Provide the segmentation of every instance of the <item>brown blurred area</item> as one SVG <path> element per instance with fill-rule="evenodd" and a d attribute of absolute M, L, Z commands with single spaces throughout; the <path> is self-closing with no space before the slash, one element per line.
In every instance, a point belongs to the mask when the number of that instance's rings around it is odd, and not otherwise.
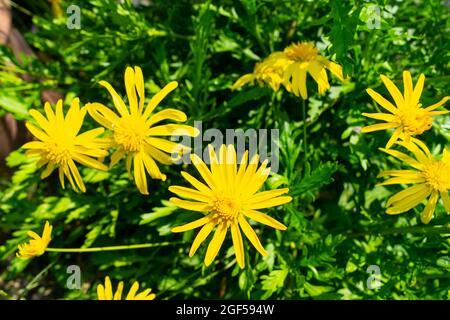
<path fill-rule="evenodd" d="M 0 175 L 6 172 L 5 159 L 10 152 L 17 149 L 26 142 L 32 139 L 32 138 L 25 126 L 24 122 L 15 120 L 12 114 L 7 114 L 0 118 Z M 21 61 L 20 56 L 21 54 L 30 55 L 34 55 L 33 51 L 27 43 L 22 35 L 14 26 L 12 22 L 12 13 L 9 0 L 0 0 L 0 45 L 5 45 L 11 49 L 18 61 Z M 56 101 L 62 97 L 61 93 L 51 90 L 41 92 L 41 98 L 42 102 L 48 101 L 52 104 L 56 103 Z M 30 76 L 24 75 L 23 79 L 27 81 L 34 81 Z"/>

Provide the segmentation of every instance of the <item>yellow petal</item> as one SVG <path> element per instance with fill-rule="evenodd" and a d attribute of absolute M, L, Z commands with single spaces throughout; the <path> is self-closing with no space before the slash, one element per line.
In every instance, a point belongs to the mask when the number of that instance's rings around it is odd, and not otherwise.
<path fill-rule="evenodd" d="M 72 177 L 72 175 L 69 169 L 68 163 L 60 166 L 63 170 L 65 176 L 68 178 L 69 182 L 74 190 L 75 192 L 79 192 L 79 190 Z"/>
<path fill-rule="evenodd" d="M 115 125 L 120 121 L 119 117 L 111 110 L 105 106 L 99 103 L 88 103 L 86 106 L 89 114 L 91 117 L 101 125 L 111 130 L 113 130 Z"/>
<path fill-rule="evenodd" d="M 145 100 L 145 95 L 144 82 L 142 70 L 140 67 L 136 66 L 134 67 L 135 75 L 135 84 L 136 88 L 139 98 L 139 112 L 142 113 Z"/>
<path fill-rule="evenodd" d="M 52 108 L 49 102 L 45 102 L 44 107 L 44 111 L 45 109 L 46 116 L 49 122 L 52 123 L 56 122 L 56 118 Z"/>
<path fill-rule="evenodd" d="M 362 133 L 368 133 L 376 131 L 384 130 L 394 128 L 400 127 L 398 123 L 378 123 L 380 124 L 376 124 L 363 127 L 361 130 Z"/>
<path fill-rule="evenodd" d="M 410 178 L 398 177 L 388 179 L 385 181 L 381 183 L 378 184 L 380 185 L 385 185 L 400 184 L 404 184 L 421 183 L 426 182 L 426 178 L 421 176 L 421 177 L 414 178 Z"/>
<path fill-rule="evenodd" d="M 253 220 L 269 226 L 278 230 L 285 230 L 288 228 L 287 227 L 278 221 L 267 215 L 258 211 L 254 210 L 246 210 L 242 213 L 248 217 Z"/>
<path fill-rule="evenodd" d="M 402 132 L 402 128 L 401 127 L 397 127 L 390 139 L 388 141 L 386 145 L 386 149 L 388 149 L 392 147 L 398 140 Z"/>
<path fill-rule="evenodd" d="M 168 153 L 172 155 L 172 157 L 179 155 L 180 152 L 183 152 L 190 151 L 190 148 L 183 145 L 179 143 L 175 143 L 175 142 L 159 138 L 147 138 L 146 141 L 151 145 L 156 148 Z"/>
<path fill-rule="evenodd" d="M 179 122 L 184 122 L 188 119 L 185 113 L 179 110 L 174 109 L 170 108 L 168 108 L 158 112 L 150 117 L 146 122 L 146 125 L 150 127 L 154 125 L 154 124 L 163 120 L 173 120 Z"/>
<path fill-rule="evenodd" d="M 430 106 L 426 108 L 424 109 L 429 112 L 434 110 L 438 108 L 442 105 L 448 101 L 449 97 L 447 96 L 443 98 L 439 101 L 439 102 Z"/>
<path fill-rule="evenodd" d="M 104 128 L 98 128 L 90 130 L 89 130 L 79 135 L 75 138 L 77 143 L 81 145 L 86 144 L 90 142 L 105 131 Z"/>
<path fill-rule="evenodd" d="M 27 231 L 27 235 L 33 239 L 38 240 L 42 239 L 41 238 L 36 232 L 29 230 L 31 231 Z"/>
<path fill-rule="evenodd" d="M 401 152 L 397 151 L 398 150 L 386 149 L 380 148 L 382 151 L 391 155 L 413 167 L 419 170 L 422 170 L 423 166 L 421 163 L 414 159 Z"/>
<path fill-rule="evenodd" d="M 417 145 L 411 142 L 409 142 L 399 141 L 398 144 L 404 147 L 413 153 L 418 161 L 423 164 L 427 164 L 431 162 L 432 160 L 431 153 L 429 157 L 420 149 L 419 149 Z"/>
<path fill-rule="evenodd" d="M 255 232 L 246 220 L 244 216 L 240 215 L 238 219 L 239 224 L 243 231 L 245 235 L 257 250 L 259 252 L 264 256 L 267 256 L 268 254 L 263 247 L 260 242 Z"/>
<path fill-rule="evenodd" d="M 146 153 L 141 153 L 140 155 L 142 159 L 145 169 L 150 175 L 153 179 L 160 179 L 164 181 L 167 177 L 161 173 L 156 163 L 151 156 L 150 156 Z M 145 170 L 144 173 L 145 175 Z"/>
<path fill-rule="evenodd" d="M 64 174 L 62 167 L 60 166 L 58 169 L 60 183 L 63 189 L 65 189 Z"/>
<path fill-rule="evenodd" d="M 38 124 L 44 131 L 48 133 L 51 132 L 51 127 L 49 122 L 39 111 L 32 109 L 30 111 L 29 109 L 29 114 L 35 119 Z"/>
<path fill-rule="evenodd" d="M 450 213 L 450 197 L 448 191 L 442 191 L 440 192 L 442 199 L 445 210 L 449 215 Z"/>
<path fill-rule="evenodd" d="M 240 88 L 250 82 L 253 82 L 255 78 L 256 77 L 252 74 L 246 74 L 242 76 L 232 85 L 231 90 L 235 90 Z"/>
<path fill-rule="evenodd" d="M 246 187 L 243 193 L 244 194 L 242 194 L 244 198 L 248 197 L 258 191 L 262 186 L 270 173 L 270 168 L 267 168 L 268 161 L 266 158 L 262 164 L 255 174 L 250 177 L 246 184 L 248 184 L 247 189 Z"/>
<path fill-rule="evenodd" d="M 406 197 L 401 200 L 396 202 L 393 206 L 389 207 L 386 211 L 387 214 L 397 214 L 405 212 L 413 208 L 419 204 L 427 197 L 428 197 L 431 192 L 431 188 L 428 187 L 408 197 Z"/>
<path fill-rule="evenodd" d="M 142 155 L 141 153 L 136 153 L 133 160 L 134 177 L 136 185 L 141 194 L 148 194 L 147 183 Z"/>
<path fill-rule="evenodd" d="M 30 123 L 28 121 L 26 124 L 27 129 L 37 138 L 42 141 L 46 142 L 50 139 L 48 135 Z"/>
<path fill-rule="evenodd" d="M 45 149 L 45 143 L 44 143 L 40 141 L 30 141 L 32 142 L 25 143 L 22 147 L 22 148 L 27 149 Z"/>
<path fill-rule="evenodd" d="M 171 203 L 179 207 L 184 209 L 189 210 L 200 212 L 206 212 L 210 210 L 210 205 L 206 203 L 198 202 L 187 201 L 172 197 L 170 200 Z"/>
<path fill-rule="evenodd" d="M 271 190 L 258 193 L 251 196 L 250 198 L 245 200 L 245 203 L 248 204 L 263 202 L 269 200 L 269 199 L 277 197 L 288 192 L 290 190 L 287 188 L 283 188 L 281 189 Z"/>
<path fill-rule="evenodd" d="M 378 120 L 380 120 L 388 122 L 394 122 L 397 118 L 397 117 L 391 114 L 381 113 L 362 113 L 363 116 Z"/>
<path fill-rule="evenodd" d="M 112 300 L 113 296 L 112 290 L 112 286 L 110 278 L 107 276 L 105 279 L 105 290 L 104 294 L 105 296 L 105 300 Z"/>
<path fill-rule="evenodd" d="M 391 205 L 395 205 L 395 203 L 411 196 L 419 192 L 421 192 L 427 189 L 429 187 L 425 184 L 418 184 L 420 185 L 410 187 L 397 193 L 388 199 L 387 204 L 386 202 L 387 207 L 390 207 Z"/>
<path fill-rule="evenodd" d="M 196 190 L 180 186 L 169 186 L 169 191 L 174 193 L 182 197 L 202 202 L 208 203 L 211 199 L 210 197 Z"/>
<path fill-rule="evenodd" d="M 412 142 L 421 148 L 421 149 L 425 154 L 427 158 L 432 159 L 432 155 L 429 149 L 428 148 L 425 143 L 424 143 L 418 139 L 413 137 L 411 137 L 410 140 Z"/>
<path fill-rule="evenodd" d="M 259 209 L 268 208 L 276 206 L 279 206 L 288 203 L 292 201 L 292 197 L 288 196 L 282 196 L 280 197 L 273 198 L 271 199 L 263 202 L 259 202 L 250 204 L 247 204 L 246 207 L 250 209 Z"/>
<path fill-rule="evenodd" d="M 202 242 L 207 238 L 213 229 L 215 225 L 215 223 L 213 222 L 209 222 L 204 225 L 200 230 L 194 240 L 190 250 L 189 255 L 191 257 L 193 256 L 199 247 Z"/>
<path fill-rule="evenodd" d="M 201 192 L 205 194 L 210 195 L 212 191 L 211 189 L 201 182 L 199 181 L 188 173 L 183 171 L 182 170 L 181 174 L 192 186 Z"/>
<path fill-rule="evenodd" d="M 423 177 L 423 174 L 420 172 L 412 170 L 386 170 L 381 172 L 380 172 L 377 177 L 378 178 L 386 176 L 391 175 L 399 177 L 407 178 L 416 179 Z"/>
<path fill-rule="evenodd" d="M 55 113 L 56 124 L 60 127 L 63 127 L 64 123 L 63 105 L 62 99 L 59 99 L 56 104 Z"/>
<path fill-rule="evenodd" d="M 208 247 L 204 261 L 206 266 L 209 266 L 213 261 L 217 255 L 221 247 L 226 235 L 227 229 L 228 228 L 226 224 L 225 223 L 221 223 L 216 230 L 212 240 L 211 241 L 208 246 Z"/>
<path fill-rule="evenodd" d="M 425 78 L 424 74 L 421 74 L 417 82 L 413 92 L 412 101 L 417 102 L 419 102 L 422 92 L 424 85 Z"/>
<path fill-rule="evenodd" d="M 73 176 L 78 187 L 81 192 L 86 192 L 86 189 L 81 177 L 81 176 L 75 164 L 72 159 L 69 159 L 68 164 L 70 170 L 72 175 Z"/>
<path fill-rule="evenodd" d="M 151 145 L 149 144 L 145 144 L 143 154 L 145 154 L 150 158 L 154 159 L 159 162 L 163 164 L 171 165 L 173 162 L 173 160 L 171 156 L 157 149 Z M 160 175 L 161 180 L 165 180 L 165 175 L 161 174 Z M 159 169 L 156 170 L 159 172 Z"/>
<path fill-rule="evenodd" d="M 49 162 L 46 168 L 42 173 L 41 175 L 41 179 L 45 179 L 46 178 L 53 172 L 56 167 L 55 163 L 51 162 Z"/>
<path fill-rule="evenodd" d="M 366 92 L 382 107 L 393 114 L 397 114 L 399 111 L 395 106 L 378 93 L 371 89 L 367 89 Z"/>
<path fill-rule="evenodd" d="M 173 81 L 169 83 L 165 86 L 165 87 L 152 97 L 152 98 L 149 102 L 144 113 L 144 117 L 147 118 L 153 111 L 160 102 L 172 91 L 178 86 L 178 82 L 174 81 Z"/>
<path fill-rule="evenodd" d="M 231 232 L 234 250 L 235 251 L 236 261 L 242 270 L 245 266 L 245 260 L 244 262 L 245 257 L 244 253 L 243 240 L 238 226 L 237 223 L 232 223 L 231 226 Z"/>
<path fill-rule="evenodd" d="M 318 85 L 319 87 L 319 94 L 321 94 L 330 87 L 330 86 L 327 79 L 326 72 L 323 65 L 317 61 L 311 61 L 309 65 L 308 70 L 311 75 Z"/>
<path fill-rule="evenodd" d="M 76 153 L 74 151 L 71 155 L 74 160 L 86 166 L 96 169 L 106 171 L 108 170 L 107 166 L 97 160 L 91 158 L 87 156 L 80 153 Z"/>
<path fill-rule="evenodd" d="M 125 86 L 131 113 L 132 114 L 137 114 L 138 110 L 138 108 L 137 97 L 135 87 L 135 80 L 134 69 L 130 67 L 127 67 L 125 72 L 125 76 L 124 78 L 125 82 Z"/>
<path fill-rule="evenodd" d="M 105 290 L 102 284 L 99 284 L 97 287 L 97 292 L 98 300 L 105 300 Z"/>
<path fill-rule="evenodd" d="M 339 80 L 344 81 L 343 71 L 342 66 L 338 64 L 331 61 L 328 61 L 326 64 L 327 68 L 331 71 L 331 73 L 335 75 Z"/>
<path fill-rule="evenodd" d="M 434 213 L 438 198 L 439 193 L 437 192 L 439 191 L 433 191 L 422 213 L 421 214 L 421 220 L 424 224 L 428 224 L 432 218 Z"/>
<path fill-rule="evenodd" d="M 400 108 L 404 106 L 405 104 L 403 97 L 401 93 L 395 85 L 390 79 L 383 75 L 380 75 L 381 79 L 385 85 L 389 92 L 393 98 L 398 108 Z"/>
<path fill-rule="evenodd" d="M 167 124 L 165 125 L 157 126 L 149 128 L 146 133 L 147 135 L 152 136 L 172 136 L 170 135 L 179 136 L 189 136 L 194 137 L 198 135 L 200 131 L 196 128 L 188 125 L 174 124 Z"/>
<path fill-rule="evenodd" d="M 126 297 L 126 300 L 134 300 L 135 298 L 135 296 L 139 288 L 139 283 L 136 281 L 135 281 L 132 286 L 129 292 Z"/>
<path fill-rule="evenodd" d="M 413 84 L 410 72 L 408 71 L 404 71 L 403 74 L 404 92 L 405 100 L 410 100 L 411 96 L 412 98 L 413 90 Z"/>
<path fill-rule="evenodd" d="M 120 283 L 119 281 L 118 287 L 114 295 L 113 300 L 121 300 L 124 284 L 124 283 L 122 280 Z"/>
<path fill-rule="evenodd" d="M 115 151 L 111 157 L 111 161 L 109 167 L 110 168 L 111 168 L 115 165 L 122 159 L 125 154 L 125 151 L 123 149 L 119 149 Z"/>
<path fill-rule="evenodd" d="M 119 113 L 122 117 L 128 116 L 129 114 L 128 110 L 124 102 L 120 96 L 119 96 L 115 90 L 108 82 L 104 81 L 100 81 L 99 84 L 106 88 L 110 94 L 113 99 L 113 101 L 114 105 Z"/>
<path fill-rule="evenodd" d="M 192 154 L 191 156 L 191 160 L 194 165 L 198 171 L 199 173 L 210 188 L 214 190 L 216 186 L 215 182 L 210 170 L 209 170 L 205 164 L 196 154 Z"/>

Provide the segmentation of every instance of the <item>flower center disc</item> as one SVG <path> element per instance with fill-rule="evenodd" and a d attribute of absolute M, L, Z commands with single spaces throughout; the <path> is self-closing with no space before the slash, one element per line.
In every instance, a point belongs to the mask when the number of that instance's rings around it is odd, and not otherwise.
<path fill-rule="evenodd" d="M 145 122 L 138 118 L 122 118 L 120 122 L 114 126 L 114 139 L 117 144 L 121 145 L 124 150 L 130 152 L 135 152 L 140 151 L 144 143 L 145 139 Z"/>
<path fill-rule="evenodd" d="M 440 191 L 447 192 L 450 188 L 450 165 L 442 161 L 436 161 L 425 168 L 424 173 L 428 184 L 433 188 Z"/>
<path fill-rule="evenodd" d="M 305 62 L 315 60 L 317 56 L 318 52 L 316 48 L 312 45 L 307 43 L 301 43 L 297 44 L 293 44 L 287 47 L 284 51 L 286 55 L 289 59 L 301 62 Z"/>
<path fill-rule="evenodd" d="M 55 141 L 57 142 L 53 142 L 47 143 L 47 157 L 50 161 L 55 163 L 59 165 L 60 164 L 66 163 L 71 157 L 69 149 L 67 142 L 61 141 Z"/>
<path fill-rule="evenodd" d="M 240 206 L 239 205 L 235 200 L 227 198 L 222 198 L 224 199 L 219 199 L 214 202 L 212 212 L 216 214 L 219 218 L 227 220 L 232 220 L 236 218 L 240 210 Z"/>
<path fill-rule="evenodd" d="M 403 126 L 405 132 L 412 136 L 413 135 L 419 135 L 426 131 L 430 129 L 432 125 L 432 118 L 423 110 L 419 108 L 414 109 L 410 109 L 400 114 L 399 118 Z"/>

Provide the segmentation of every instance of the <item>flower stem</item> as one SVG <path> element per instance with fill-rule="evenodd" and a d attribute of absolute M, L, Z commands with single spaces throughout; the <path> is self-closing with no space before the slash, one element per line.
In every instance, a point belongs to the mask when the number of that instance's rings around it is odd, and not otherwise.
<path fill-rule="evenodd" d="M 50 252 L 71 253 L 69 252 L 75 253 L 73 252 L 82 253 L 91 252 L 110 251 L 127 250 L 147 248 L 167 246 L 177 244 L 173 242 L 163 242 L 161 243 L 150 243 L 130 245 L 112 246 L 101 247 L 83 248 L 46 248 L 46 251 Z"/>
<path fill-rule="evenodd" d="M 450 226 L 433 227 L 435 226 L 414 226 L 412 227 L 390 228 L 383 230 L 369 230 L 353 233 L 348 235 L 348 238 L 352 238 L 364 236 L 369 235 L 379 235 L 400 234 L 411 233 L 434 234 L 450 234 Z"/>
<path fill-rule="evenodd" d="M 307 144 L 307 137 L 306 114 L 306 100 L 304 99 L 302 99 L 302 104 L 303 122 L 303 140 L 304 150 L 304 154 L 305 166 L 306 164 L 308 159 Z"/>

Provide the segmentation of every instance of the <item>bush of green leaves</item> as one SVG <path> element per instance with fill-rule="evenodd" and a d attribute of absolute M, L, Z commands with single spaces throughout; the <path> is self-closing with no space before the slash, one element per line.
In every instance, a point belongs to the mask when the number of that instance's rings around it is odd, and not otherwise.
<path fill-rule="evenodd" d="M 28 120 L 28 108 L 44 109 L 38 94 L 43 90 L 56 88 L 65 94 L 66 104 L 76 95 L 84 102 L 95 101 L 110 103 L 106 91 L 99 88 L 98 80 L 107 80 L 123 93 L 123 73 L 126 66 L 140 65 L 143 69 L 147 94 L 154 93 L 171 80 L 179 80 L 180 86 L 164 103 L 184 111 L 194 120 L 203 120 L 203 128 L 278 128 L 280 132 L 280 170 L 267 181 L 270 188 L 286 184 L 295 200 L 290 204 L 269 210 L 270 214 L 289 227 L 283 232 L 257 227 L 258 233 L 269 253 L 265 259 L 254 250 L 247 250 L 246 267 L 243 271 L 235 263 L 229 237 L 214 264 L 206 269 L 202 263 L 205 246 L 191 259 L 187 255 L 194 233 L 172 234 L 170 229 L 189 220 L 191 213 L 169 204 L 168 186 L 175 184 L 183 185 L 178 166 L 165 167 L 166 181 L 150 180 L 148 197 L 138 193 L 122 165 L 104 173 L 85 168 L 81 171 L 88 186 L 86 194 L 77 194 L 70 189 L 62 190 L 55 176 L 41 181 L 35 167 L 19 148 L 6 159 L 11 175 L 5 174 L 0 183 L 0 296 L 20 298 L 96 299 L 95 287 L 107 274 L 116 281 L 139 281 L 142 286 L 152 288 L 158 299 L 186 298 L 263 299 L 450 299 L 450 219 L 438 205 L 437 216 L 429 225 L 420 224 L 419 208 L 404 214 L 391 216 L 384 213 L 386 199 L 394 190 L 376 186 L 379 171 L 394 166 L 393 162 L 378 150 L 387 140 L 387 132 L 363 136 L 359 129 L 368 122 L 361 114 L 374 103 L 364 90 L 369 87 L 383 91 L 379 76 L 384 73 L 399 83 L 403 70 L 410 70 L 415 78 L 422 72 L 428 77 L 422 100 L 432 103 L 449 92 L 450 12 L 444 1 L 338 1 L 255 1 L 155 1 L 136 7 L 129 1 L 89 0 L 78 3 L 81 9 L 81 29 L 67 29 L 67 0 L 62 2 L 63 17 L 55 18 L 48 2 L 15 2 L 16 24 L 39 55 L 19 63 L 8 49 L 1 47 L 0 116 L 10 111 L 17 119 Z M 274 93 L 269 89 L 256 86 L 230 91 L 231 85 L 241 75 L 252 71 L 255 62 L 291 43 L 304 40 L 318 42 L 323 53 L 343 65 L 351 80 L 343 85 L 335 85 L 323 96 L 312 95 L 308 103 L 307 137 L 310 155 L 306 166 L 302 157 L 303 122 L 300 100 L 283 90 Z M 81 254 L 48 253 L 31 261 L 14 258 L 17 245 L 26 241 L 26 230 L 40 230 L 47 219 L 54 225 L 52 247 L 84 247 L 147 242 L 172 242 L 171 246 L 138 250 Z M 421 136 L 433 150 L 449 143 L 450 116 L 438 117 L 432 129 Z M 82 288 L 70 291 L 66 286 L 69 265 L 81 266 Z M 40 81 L 26 82 L 6 70 L 9 64 Z M 381 284 L 377 290 L 368 286 L 372 272 L 370 266 L 379 267 Z M 372 4 L 380 10 L 379 24 L 374 28 Z"/>

